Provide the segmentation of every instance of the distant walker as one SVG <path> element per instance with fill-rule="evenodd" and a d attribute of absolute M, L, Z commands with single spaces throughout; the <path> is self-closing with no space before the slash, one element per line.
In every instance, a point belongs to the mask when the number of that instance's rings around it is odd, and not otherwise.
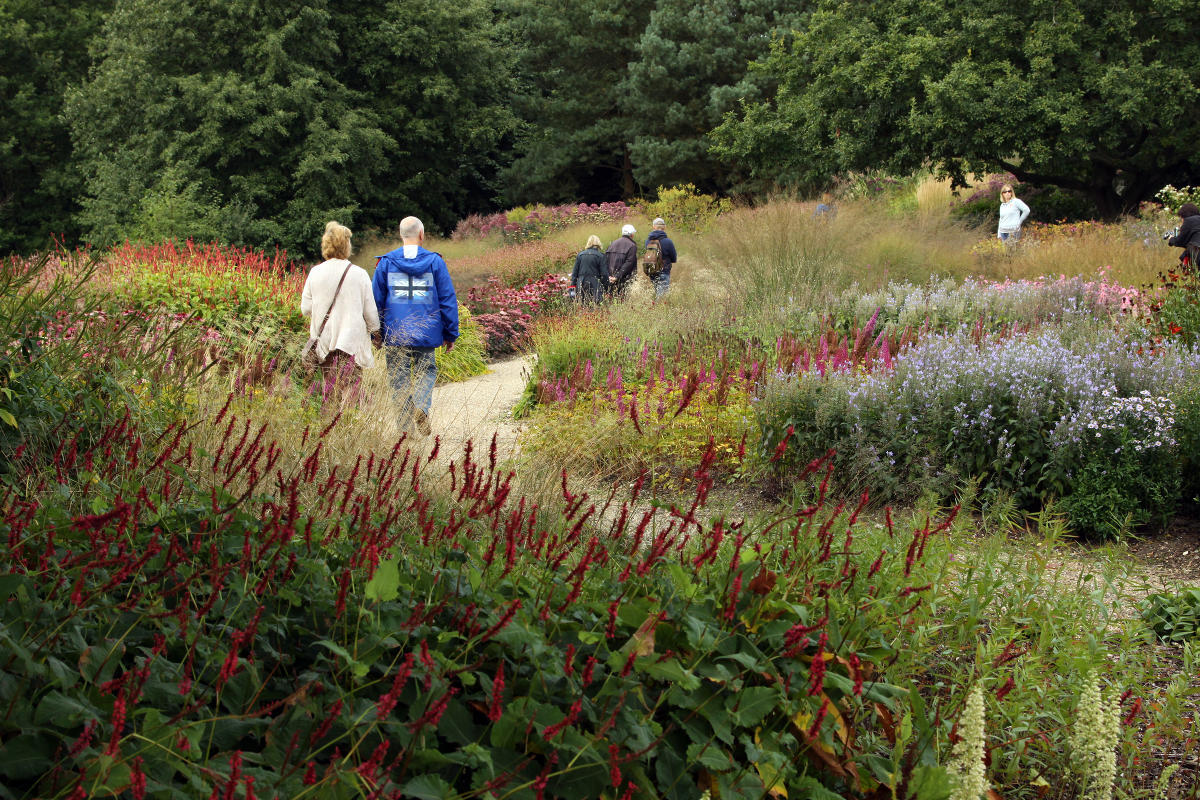
<path fill-rule="evenodd" d="M 678 258 L 674 244 L 665 231 L 665 219 L 655 218 L 653 222 L 653 230 L 648 235 L 642 259 L 643 269 L 650 278 L 655 288 L 655 297 L 660 298 L 669 290 L 671 270 Z"/>

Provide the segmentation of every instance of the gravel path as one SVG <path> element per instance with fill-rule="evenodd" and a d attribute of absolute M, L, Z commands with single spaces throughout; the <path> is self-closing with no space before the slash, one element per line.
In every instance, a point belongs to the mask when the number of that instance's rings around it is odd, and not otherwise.
<path fill-rule="evenodd" d="M 511 418 L 511 411 L 523 392 L 532 364 L 526 357 L 518 356 L 488 364 L 490 372 L 464 381 L 439 386 L 434 389 L 431 418 L 434 435 L 441 437 L 442 453 L 459 458 L 468 439 L 474 441 L 477 452 L 487 452 L 493 433 L 497 434 L 498 456 L 503 460 L 516 454 L 519 434 L 525 427 Z"/>

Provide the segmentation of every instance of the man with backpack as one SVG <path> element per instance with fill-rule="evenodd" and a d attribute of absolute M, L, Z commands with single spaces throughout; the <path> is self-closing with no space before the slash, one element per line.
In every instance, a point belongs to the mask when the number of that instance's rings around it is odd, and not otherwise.
<path fill-rule="evenodd" d="M 655 218 L 652 223 L 653 229 L 647 238 L 645 251 L 643 255 L 643 269 L 650 278 L 655 288 L 655 299 L 662 297 L 669 289 L 671 268 L 677 260 L 677 253 L 672 240 L 665 234 L 665 219 Z"/>
<path fill-rule="evenodd" d="M 633 236 L 637 232 L 632 224 L 625 224 L 622 228 L 621 237 L 612 242 L 606 251 L 610 279 L 610 293 L 617 298 L 623 297 L 630 283 L 636 275 L 637 267 L 637 246 Z"/>

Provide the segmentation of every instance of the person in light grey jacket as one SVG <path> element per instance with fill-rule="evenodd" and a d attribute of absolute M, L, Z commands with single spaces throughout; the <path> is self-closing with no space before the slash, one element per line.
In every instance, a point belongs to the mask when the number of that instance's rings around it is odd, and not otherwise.
<path fill-rule="evenodd" d="M 999 220 L 997 237 L 1002 241 L 1015 243 L 1020 237 L 1020 231 L 1021 225 L 1030 213 L 1030 208 L 1023 202 L 1015 197 L 1014 190 L 1011 184 L 1004 184 L 1001 188 L 1000 199 Z"/>
<path fill-rule="evenodd" d="M 322 239 L 321 252 L 326 260 L 310 269 L 302 292 L 301 313 L 310 318 L 309 336 L 321 335 L 316 346 L 317 356 L 322 359 L 323 393 L 327 397 L 340 382 L 347 380 L 357 369 L 370 368 L 375 364 L 371 335 L 380 330 L 380 322 L 372 290 L 371 279 L 365 270 L 351 262 L 351 230 L 335 221 L 327 223 Z M 329 317 L 322 330 L 321 325 L 328 311 Z"/>

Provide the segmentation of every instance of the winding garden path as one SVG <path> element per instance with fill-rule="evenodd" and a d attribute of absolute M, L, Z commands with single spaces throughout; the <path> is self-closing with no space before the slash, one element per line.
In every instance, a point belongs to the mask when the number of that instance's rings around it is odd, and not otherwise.
<path fill-rule="evenodd" d="M 524 427 L 511 418 L 511 411 L 523 392 L 530 370 L 531 362 L 526 357 L 518 356 L 489 364 L 489 373 L 466 380 L 435 387 L 431 417 L 434 435 L 441 437 L 442 453 L 459 457 L 468 439 L 473 440 L 477 452 L 486 453 L 493 434 L 497 435 L 498 457 L 503 460 L 515 455 L 518 447 L 518 435 Z"/>

